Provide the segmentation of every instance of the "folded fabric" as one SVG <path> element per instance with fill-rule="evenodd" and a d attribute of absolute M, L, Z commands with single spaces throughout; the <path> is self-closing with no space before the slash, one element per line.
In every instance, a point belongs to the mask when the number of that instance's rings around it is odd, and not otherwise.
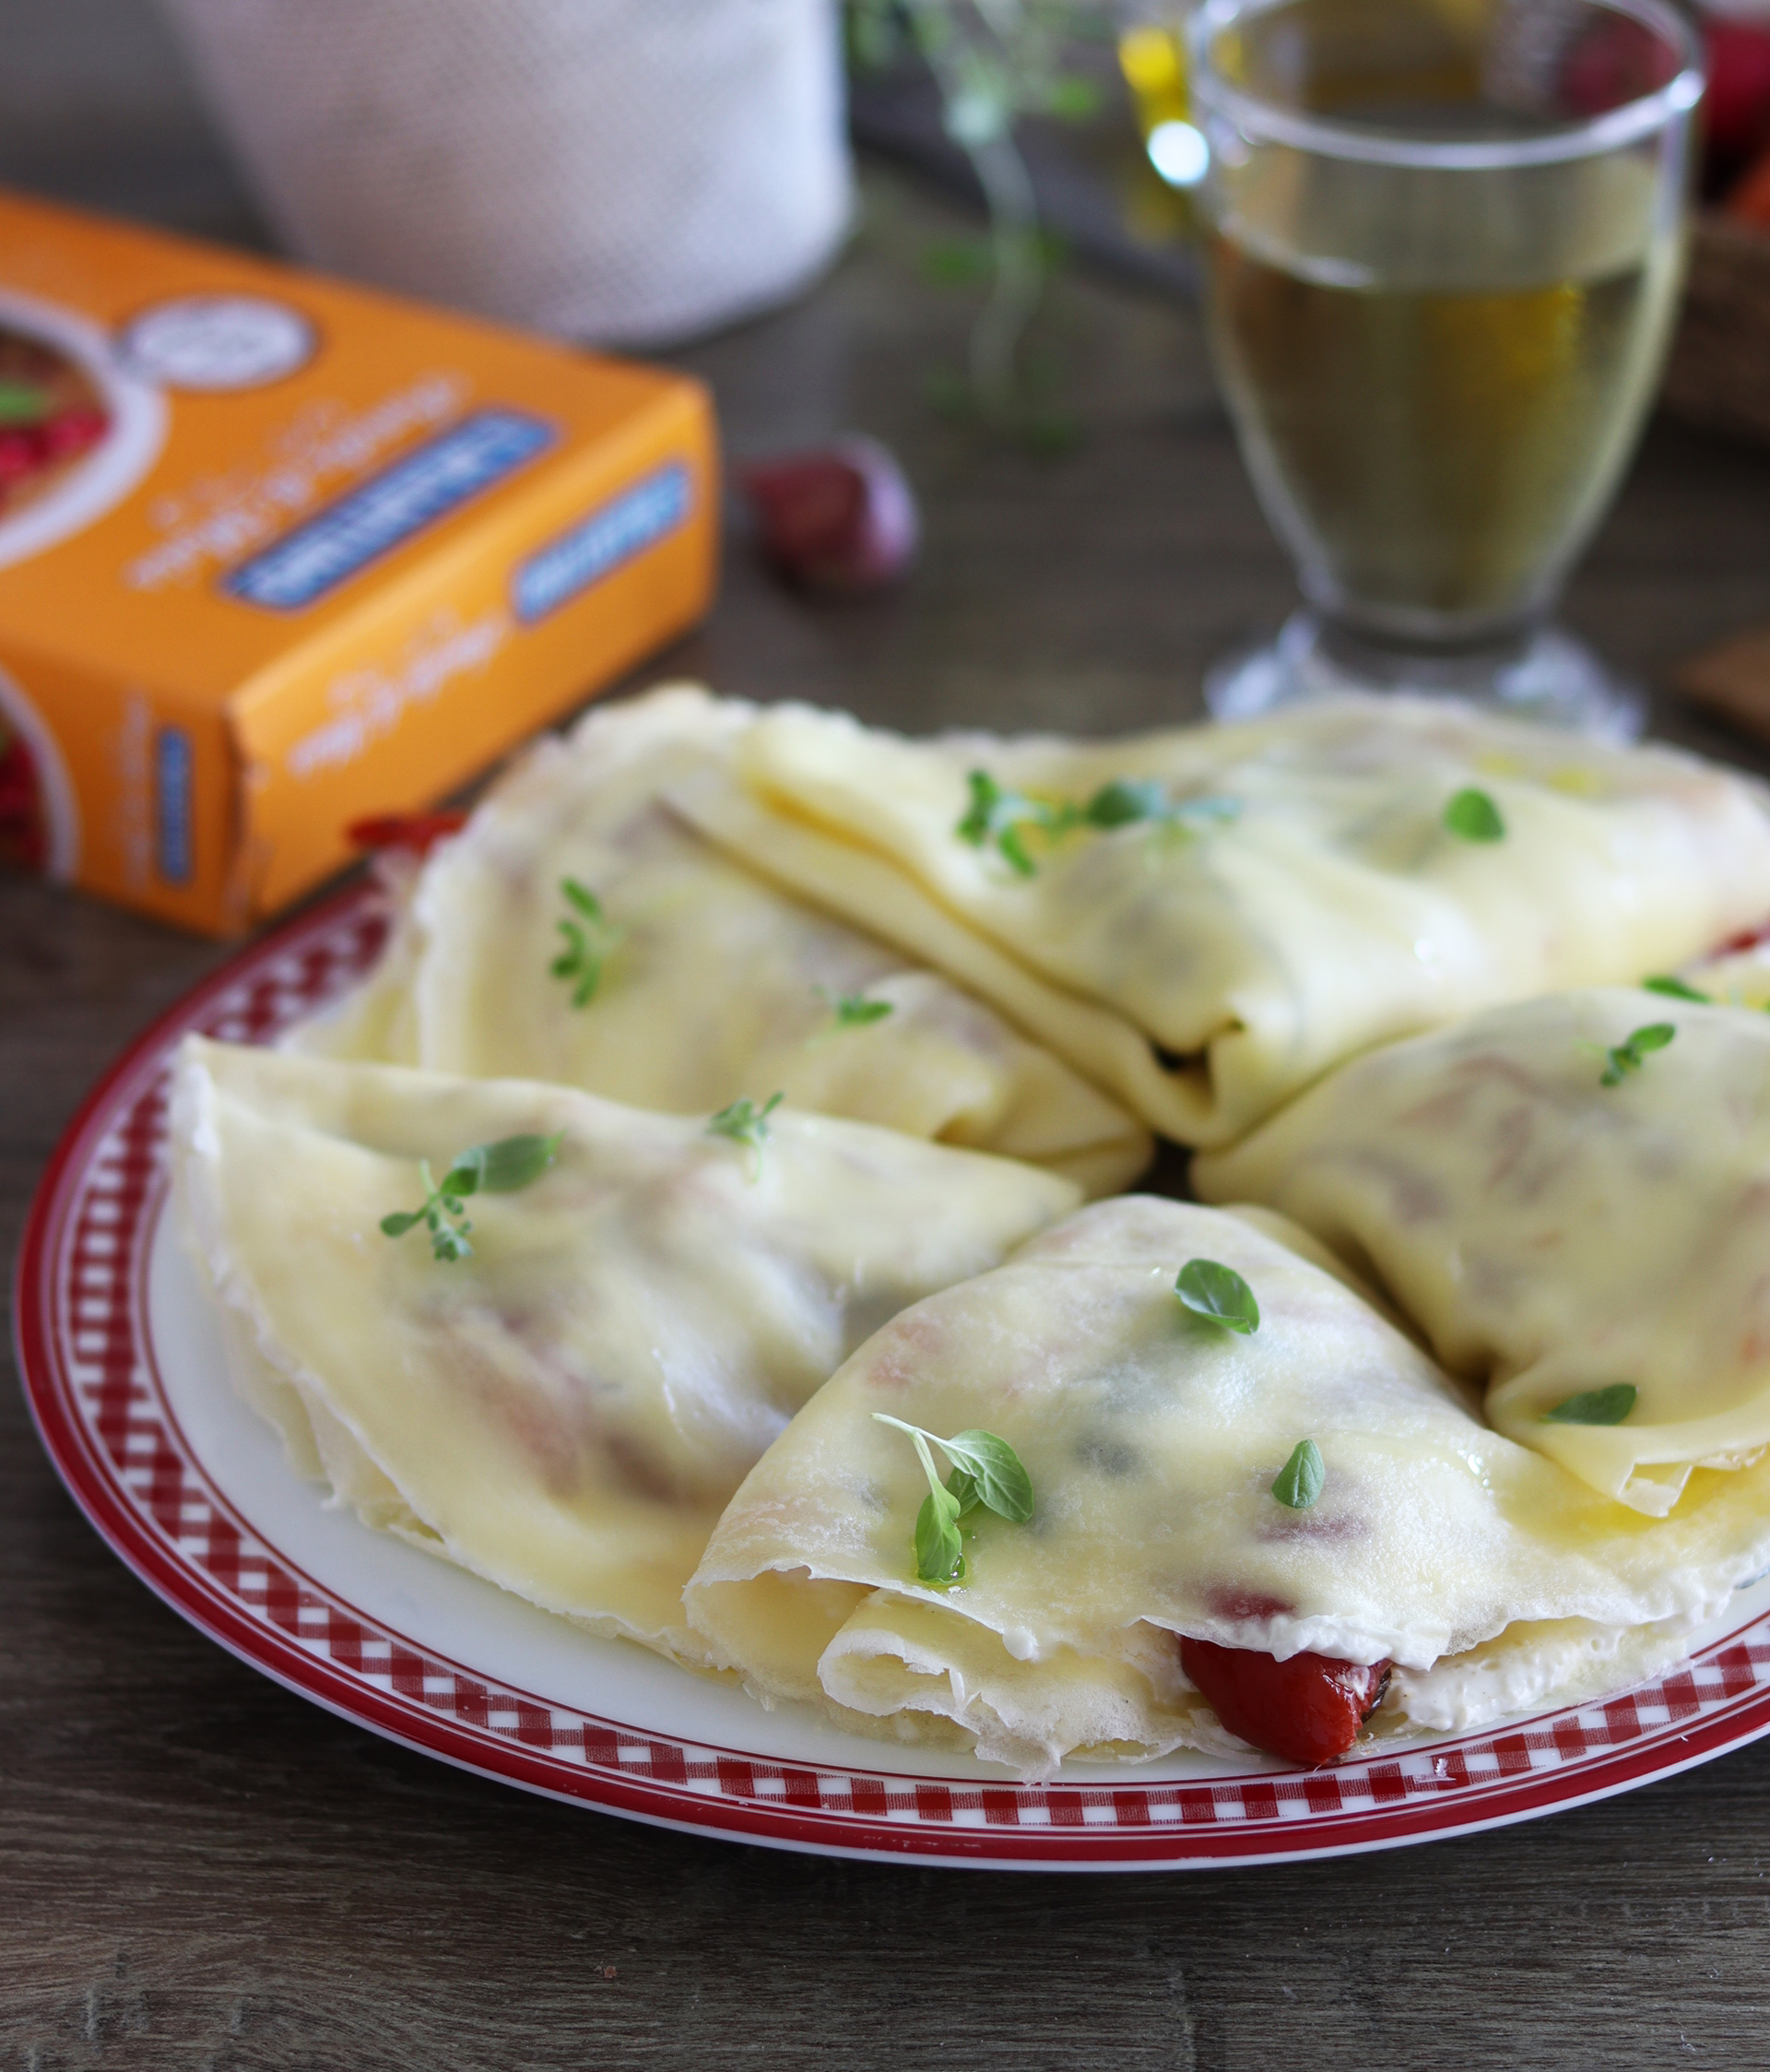
<path fill-rule="evenodd" d="M 1652 1516 L 1683 1517 L 1704 1468 L 1739 1468 L 1770 1443 L 1770 1017 L 1631 989 L 1559 993 L 1491 1012 L 1455 1027 L 1372 1052 L 1338 1071 L 1238 1147 L 1195 1160 L 1194 1184 L 1209 1200 L 1265 1202 L 1296 1219 L 1386 1290 L 1451 1370 L 1483 1390 L 1489 1422 L 1622 1503 Z"/>
<path fill-rule="evenodd" d="M 1444 702 L 1395 697 L 1309 703 L 1249 724 L 1179 728 L 1107 742 L 958 736 L 914 742 L 802 706 L 772 710 L 669 796 L 706 833 L 752 867 L 955 977 L 1173 1139 L 1207 1146 L 1231 1142 L 1343 1057 L 1510 998 L 1669 969 L 1770 914 L 1770 819 L 1752 782 L 1665 749 L 1617 749 Z"/>
<path fill-rule="evenodd" d="M 714 1663 L 736 1669 L 764 1700 L 807 1699 L 885 1733 L 956 1739 L 1029 1775 L 1047 1775 L 1065 1755 L 1145 1758 L 1177 1746 L 1224 1746 L 1225 1726 L 1182 1664 L 1193 1642 L 1285 1661 L 1318 1655 L 1330 1672 L 1394 1664 L 1374 1730 L 1480 1725 L 1517 1708 L 1592 1696 L 1678 1657 L 1682 1635 L 1770 1559 L 1770 1471 L 1710 1475 L 1678 1517 L 1656 1524 L 1599 1495 L 1549 1459 L 1482 1427 L 1454 1383 L 1278 1218 L 1133 1196 L 1089 1208 L 1029 1243 L 1003 1266 L 906 1309 L 857 1352 L 793 1420 L 734 1496 L 684 1596 Z M 1013 1450 L 1032 1485 L 1030 1519 L 971 1510 L 960 1581 L 926 1581 L 916 1534 L 930 1486 L 904 1424 L 945 1439 L 988 1432 Z M 1256 1330 L 1236 1330 L 1182 1303 L 1175 1280 L 1195 1259 L 1240 1277 L 1258 1310 Z M 1316 1454 L 1314 1484 L 1297 1464 L 1307 1440 Z"/>
<path fill-rule="evenodd" d="M 660 802 L 660 791 L 704 757 L 722 758 L 754 718 L 754 708 L 680 686 L 594 712 L 568 740 L 544 741 L 489 794 L 460 835 L 441 845 L 402 885 L 395 929 L 375 972 L 338 1006 L 293 1033 L 291 1045 L 312 1053 L 409 1064 L 471 1076 L 511 1075 L 576 1085 L 634 1106 L 677 1114 L 708 1114 L 740 1095 L 784 1092 L 790 1106 L 890 1126 L 921 1137 L 1027 1159 L 1073 1177 L 1092 1194 L 1124 1188 L 1150 1161 L 1149 1133 L 1123 1107 L 949 979 L 906 965 L 903 953 L 795 898 L 719 853 Z"/>
<path fill-rule="evenodd" d="M 372 1524 L 396 1532 L 546 1608 L 697 1662 L 679 1594 L 726 1501 L 787 1419 L 854 1348 L 908 1302 L 985 1269 L 1078 1202 L 1074 1184 L 1036 1168 L 834 1119 L 791 1113 L 695 1120 L 648 1114 L 562 1088 L 327 1061 L 188 1038 L 179 1057 L 172 1128 L 178 1213 L 220 1312 L 234 1385 L 280 1429 L 290 1460 Z M 484 1183 L 453 1192 L 445 1175 L 462 1166 Z"/>

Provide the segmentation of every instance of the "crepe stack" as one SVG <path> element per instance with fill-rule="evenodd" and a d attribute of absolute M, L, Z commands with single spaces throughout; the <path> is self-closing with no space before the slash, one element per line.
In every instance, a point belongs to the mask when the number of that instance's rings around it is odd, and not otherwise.
<path fill-rule="evenodd" d="M 914 743 L 797 706 L 759 712 L 679 689 L 603 713 L 527 759 L 400 889 L 390 949 L 364 986 L 275 1054 L 187 1045 L 175 1114 L 181 1214 L 225 1320 L 234 1380 L 281 1427 L 292 1460 L 361 1513 L 546 1607 L 868 1733 L 950 1743 L 1037 1778 L 1063 1762 L 1257 1745 L 1313 1762 L 1317 1711 L 1339 1739 L 1462 1728 L 1622 1686 L 1661 1667 L 1770 1560 L 1770 1285 L 1758 1262 L 1770 1195 L 1770 1017 L 1630 989 L 1654 972 L 1748 990 L 1712 953 L 1770 913 L 1770 817 L 1751 784 L 1669 751 L 1618 750 L 1428 702 L 1336 700 L 1241 727 L 1182 728 L 1112 743 L 957 737 Z M 471 1250 L 454 1258 L 380 1227 L 466 1147 L 515 1136 L 560 1143 L 520 1192 L 473 1199 Z M 962 1570 L 930 1571 L 921 1537 L 942 1441 L 985 1433 L 1031 1482 L 1019 1510 L 966 1511 Z M 1199 1206 L 1136 1196 L 1079 1204 L 1129 1182 L 1149 1152 L 1147 1127 L 1195 1147 Z M 557 970 L 563 918 L 595 914 L 593 975 Z M 1237 1319 L 1179 1298 L 1195 1269 L 1247 1296 Z"/>

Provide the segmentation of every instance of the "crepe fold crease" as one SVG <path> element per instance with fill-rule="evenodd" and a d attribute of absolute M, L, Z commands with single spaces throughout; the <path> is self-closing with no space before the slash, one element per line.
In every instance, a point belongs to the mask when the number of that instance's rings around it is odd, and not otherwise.
<path fill-rule="evenodd" d="M 680 685 L 594 710 L 568 739 L 543 740 L 493 787 L 459 835 L 397 875 L 394 933 L 374 972 L 342 1001 L 292 1033 L 290 1046 L 311 1053 L 403 1064 L 471 1076 L 513 1076 L 575 1085 L 635 1107 L 678 1114 L 711 1114 L 741 1095 L 784 1090 L 789 1105 L 1042 1164 L 1100 1194 L 1127 1186 L 1150 1161 L 1149 1131 L 1105 1092 L 966 990 L 963 971 L 946 977 L 719 851 L 664 802 L 665 790 L 694 770 L 723 767 L 755 717 L 755 707 Z M 579 929 L 598 968 L 587 996 L 552 970 L 566 941 L 561 923 Z M 600 923 L 572 906 L 562 887 L 569 879 L 598 903 Z M 862 1003 L 844 1022 L 840 1001 Z"/>
<path fill-rule="evenodd" d="M 216 1298 L 235 1388 L 279 1428 L 293 1466 L 324 1480 L 370 1523 L 402 1534 L 543 1607 L 699 1664 L 679 1596 L 728 1498 L 789 1418 L 850 1352 L 907 1303 L 988 1267 L 1079 1202 L 1074 1184 L 1037 1168 L 832 1118 L 776 1110 L 760 1147 L 709 1134 L 704 1122 L 643 1113 L 571 1089 L 310 1059 L 188 1038 L 179 1053 L 172 1119 L 175 1201 L 185 1239 Z M 439 1175 L 473 1145 L 563 1132 L 553 1166 L 519 1191 L 470 1197 L 470 1257 L 438 1261 L 422 1226 L 390 1239 L 381 1221 L 425 1200 L 420 1158 Z"/>
<path fill-rule="evenodd" d="M 1384 1732 L 1482 1723 L 1523 1704 L 1588 1696 L 1677 1658 L 1681 1638 L 1770 1559 L 1769 1470 L 1707 1476 L 1687 1512 L 1657 1524 L 1599 1495 L 1554 1462 L 1485 1427 L 1444 1373 L 1279 1219 L 1134 1197 L 1094 1205 L 1032 1240 L 1002 1266 L 906 1309 L 863 1345 L 796 1416 L 737 1491 L 684 1595 L 714 1663 L 737 1670 L 762 1699 L 808 1700 L 890 1734 L 958 1739 L 1030 1776 L 1050 1775 L 1063 1757 L 1145 1758 L 1179 1746 L 1222 1747 L 1228 1737 L 1180 1669 L 1179 1635 L 1287 1657 L 1303 1651 L 1399 1668 L 1377 1723 Z M 926 1486 L 913 1447 L 877 1411 L 939 1435 L 983 1428 L 1008 1440 L 1031 1474 L 1036 1506 L 1028 1524 L 973 1512 L 964 1580 L 946 1589 L 918 1581 L 911 1541 Z M 1175 1299 L 1175 1275 L 1192 1257 L 1231 1267 L 1256 1293 L 1261 1322 L 1245 1337 L 1191 1313 Z M 1277 1501 L 1273 1479 L 1303 1438 L 1316 1443 L 1327 1469 L 1321 1497 L 1304 1510 Z"/>
<path fill-rule="evenodd" d="M 1750 781 L 1664 749 L 1614 749 L 1441 701 L 1347 698 L 1300 705 L 1258 722 L 1170 729 L 1113 741 L 954 735 L 914 742 L 808 706 L 773 707 L 668 790 L 673 804 L 735 858 L 965 984 L 1167 1136 L 1198 1146 L 1230 1143 L 1345 1056 L 1501 1001 L 1564 986 L 1625 981 L 1682 963 L 1770 913 L 1770 818 Z M 1489 796 L 1504 832 L 1499 840 L 1462 839 L 1446 821 L 1449 801 L 1471 787 Z"/>

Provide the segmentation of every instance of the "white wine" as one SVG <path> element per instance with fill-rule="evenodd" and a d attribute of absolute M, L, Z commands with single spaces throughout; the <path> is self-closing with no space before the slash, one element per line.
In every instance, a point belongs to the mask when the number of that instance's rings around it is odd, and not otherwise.
<path fill-rule="evenodd" d="M 1515 287 L 1463 285 L 1481 269 L 1466 243 L 1458 253 L 1457 286 L 1311 278 L 1304 264 L 1274 264 L 1219 232 L 1210 256 L 1214 346 L 1252 473 L 1272 520 L 1301 561 L 1314 602 L 1381 628 L 1487 626 L 1527 615 L 1554 589 L 1609 502 L 1652 396 L 1676 298 L 1680 259 L 1675 236 L 1660 236 L 1632 259 L 1591 274 Z"/>

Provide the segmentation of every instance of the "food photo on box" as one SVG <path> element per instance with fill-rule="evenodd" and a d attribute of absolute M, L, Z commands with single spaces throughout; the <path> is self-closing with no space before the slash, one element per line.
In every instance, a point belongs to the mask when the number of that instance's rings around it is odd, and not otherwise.
<path fill-rule="evenodd" d="M 165 1 L 158 12 L 10 0 L 18 43 L 0 180 L 0 1144 L 17 1379 L 0 1517 L 20 1758 L 0 1782 L 42 1929 L 0 1930 L 0 2042 L 24 2064 L 721 2063 L 734 2038 L 785 2065 L 887 2062 L 814 2004 L 830 1971 L 876 1995 L 879 1945 L 925 1968 L 924 2023 L 964 2003 L 952 1942 L 982 1906 L 991 2021 L 1033 2063 L 1043 2031 L 1011 2007 L 1054 1956 L 1054 1871 L 1091 1959 L 1051 2018 L 1055 2064 L 1261 2064 L 1328 2013 L 1362 2024 L 1352 2062 L 1627 2064 L 1687 2049 L 1741 2063 L 1762 2013 L 1728 1955 L 1770 1872 L 1770 427 L 1711 296 L 1715 251 L 1750 277 L 1770 141 L 1770 16 L 1661 0 L 755 0 Z M 1585 2031 L 1623 1889 L 1660 1925 L 1610 2056 Z M 1557 2017 L 1528 1974 L 1477 2005 L 1536 1917 L 1582 1906 Z M 435 1948 L 421 1960 L 382 1832 L 435 1844 Z M 784 1909 L 800 1940 L 770 1998 L 731 1969 Z M 1092 1990 L 1130 1923 L 1138 1989 L 1103 2025 Z M 1469 2027 L 1421 2055 L 1425 1979 L 1446 1981 Z M 1252 2007 L 1251 1937 L 1283 1940 L 1282 1984 Z M 1478 1864 L 1514 1896 L 1499 1924 L 1462 1909 Z M 485 1983 L 535 1979 L 560 1974 L 550 2017 Z M 335 1885 L 361 1913 L 363 1946 L 310 1901 Z"/>

